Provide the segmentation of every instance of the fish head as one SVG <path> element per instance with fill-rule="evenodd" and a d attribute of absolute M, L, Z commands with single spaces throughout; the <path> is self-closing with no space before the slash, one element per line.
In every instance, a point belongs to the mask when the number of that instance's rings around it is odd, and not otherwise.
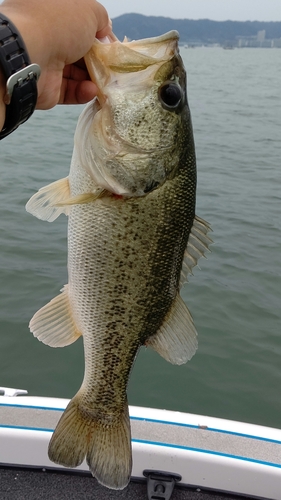
<path fill-rule="evenodd" d="M 97 102 L 89 105 L 86 119 L 76 135 L 76 140 L 80 143 L 81 163 L 98 186 L 115 194 L 129 197 L 142 196 L 157 188 L 175 175 L 186 140 L 185 127 L 189 117 L 186 93 L 186 74 L 178 48 L 179 35 L 175 30 L 159 37 L 129 42 L 128 41 L 105 44 L 97 40 L 85 59 L 91 78 L 98 86 Z"/>

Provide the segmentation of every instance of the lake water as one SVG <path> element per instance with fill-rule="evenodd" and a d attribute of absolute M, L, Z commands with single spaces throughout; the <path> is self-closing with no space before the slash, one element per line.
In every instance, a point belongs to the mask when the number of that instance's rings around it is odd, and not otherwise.
<path fill-rule="evenodd" d="M 189 363 L 180 367 L 172 366 L 151 350 L 141 349 L 130 379 L 128 394 L 130 404 L 185 411 L 281 427 L 281 217 L 281 49 L 224 50 L 220 48 L 181 49 L 182 54 L 188 74 L 188 95 L 192 113 L 198 164 L 197 214 L 212 224 L 214 244 L 207 260 L 202 259 L 191 280 L 184 288 L 182 294 L 194 318 L 199 336 L 199 351 Z M 81 341 L 65 349 L 52 349 L 38 342 L 28 330 L 28 323 L 34 312 L 57 294 L 67 280 L 66 265 L 66 233 L 67 219 L 63 216 L 51 224 L 36 219 L 25 212 L 25 203 L 37 189 L 68 174 L 74 133 L 81 107 L 57 107 L 47 112 L 38 112 L 11 136 L 1 142 L 0 225 L 1 242 L 0 261 L 0 385 L 27 389 L 31 395 L 72 397 L 79 388 L 83 374 L 83 350 Z"/>

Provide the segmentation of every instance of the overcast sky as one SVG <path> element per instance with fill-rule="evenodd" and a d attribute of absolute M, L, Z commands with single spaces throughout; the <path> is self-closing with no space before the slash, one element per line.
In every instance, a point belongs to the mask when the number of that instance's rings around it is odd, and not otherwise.
<path fill-rule="evenodd" d="M 139 13 L 144 15 L 148 15 L 169 17 L 177 19 L 183 18 L 196 19 L 202 19 L 206 18 L 219 21 L 227 19 L 241 21 L 252 20 L 265 21 L 281 21 L 281 0 L 99 0 L 107 9 L 111 18 L 113 18 L 125 13 Z"/>

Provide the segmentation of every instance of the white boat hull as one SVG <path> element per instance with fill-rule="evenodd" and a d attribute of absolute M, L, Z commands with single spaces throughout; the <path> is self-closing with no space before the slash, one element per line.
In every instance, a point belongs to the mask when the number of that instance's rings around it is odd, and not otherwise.
<path fill-rule="evenodd" d="M 210 489 L 274 500 L 281 500 L 281 430 L 255 425 L 198 415 L 155 409 L 130 406 L 130 413 L 132 432 L 133 464 L 132 477 L 144 479 L 143 470 L 148 469 L 175 473 L 182 476 L 181 484 L 204 489 Z M 62 412 L 68 403 L 65 399 L 25 397 L 0 397 L 0 463 L 6 465 L 28 466 L 44 468 L 63 469 L 48 459 L 47 450 L 51 434 Z M 88 465 L 84 461 L 77 469 L 88 472 Z"/>

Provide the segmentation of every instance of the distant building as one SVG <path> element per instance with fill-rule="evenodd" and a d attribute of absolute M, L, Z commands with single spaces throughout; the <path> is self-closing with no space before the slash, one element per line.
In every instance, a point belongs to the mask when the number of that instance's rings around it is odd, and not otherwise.
<path fill-rule="evenodd" d="M 281 48 L 281 38 L 277 38 L 279 39 L 273 39 L 272 42 L 272 47 L 275 48 Z"/>
<path fill-rule="evenodd" d="M 259 47 L 266 48 L 281 48 L 281 38 L 279 39 L 266 39 L 266 30 L 260 30 L 262 31 L 258 31 L 256 36 L 238 36 L 236 37 L 237 41 L 237 47 L 240 48 L 261 48 Z"/>
<path fill-rule="evenodd" d="M 257 41 L 261 43 L 264 42 L 266 35 L 266 30 L 260 30 L 262 31 L 258 31 L 257 36 Z"/>

